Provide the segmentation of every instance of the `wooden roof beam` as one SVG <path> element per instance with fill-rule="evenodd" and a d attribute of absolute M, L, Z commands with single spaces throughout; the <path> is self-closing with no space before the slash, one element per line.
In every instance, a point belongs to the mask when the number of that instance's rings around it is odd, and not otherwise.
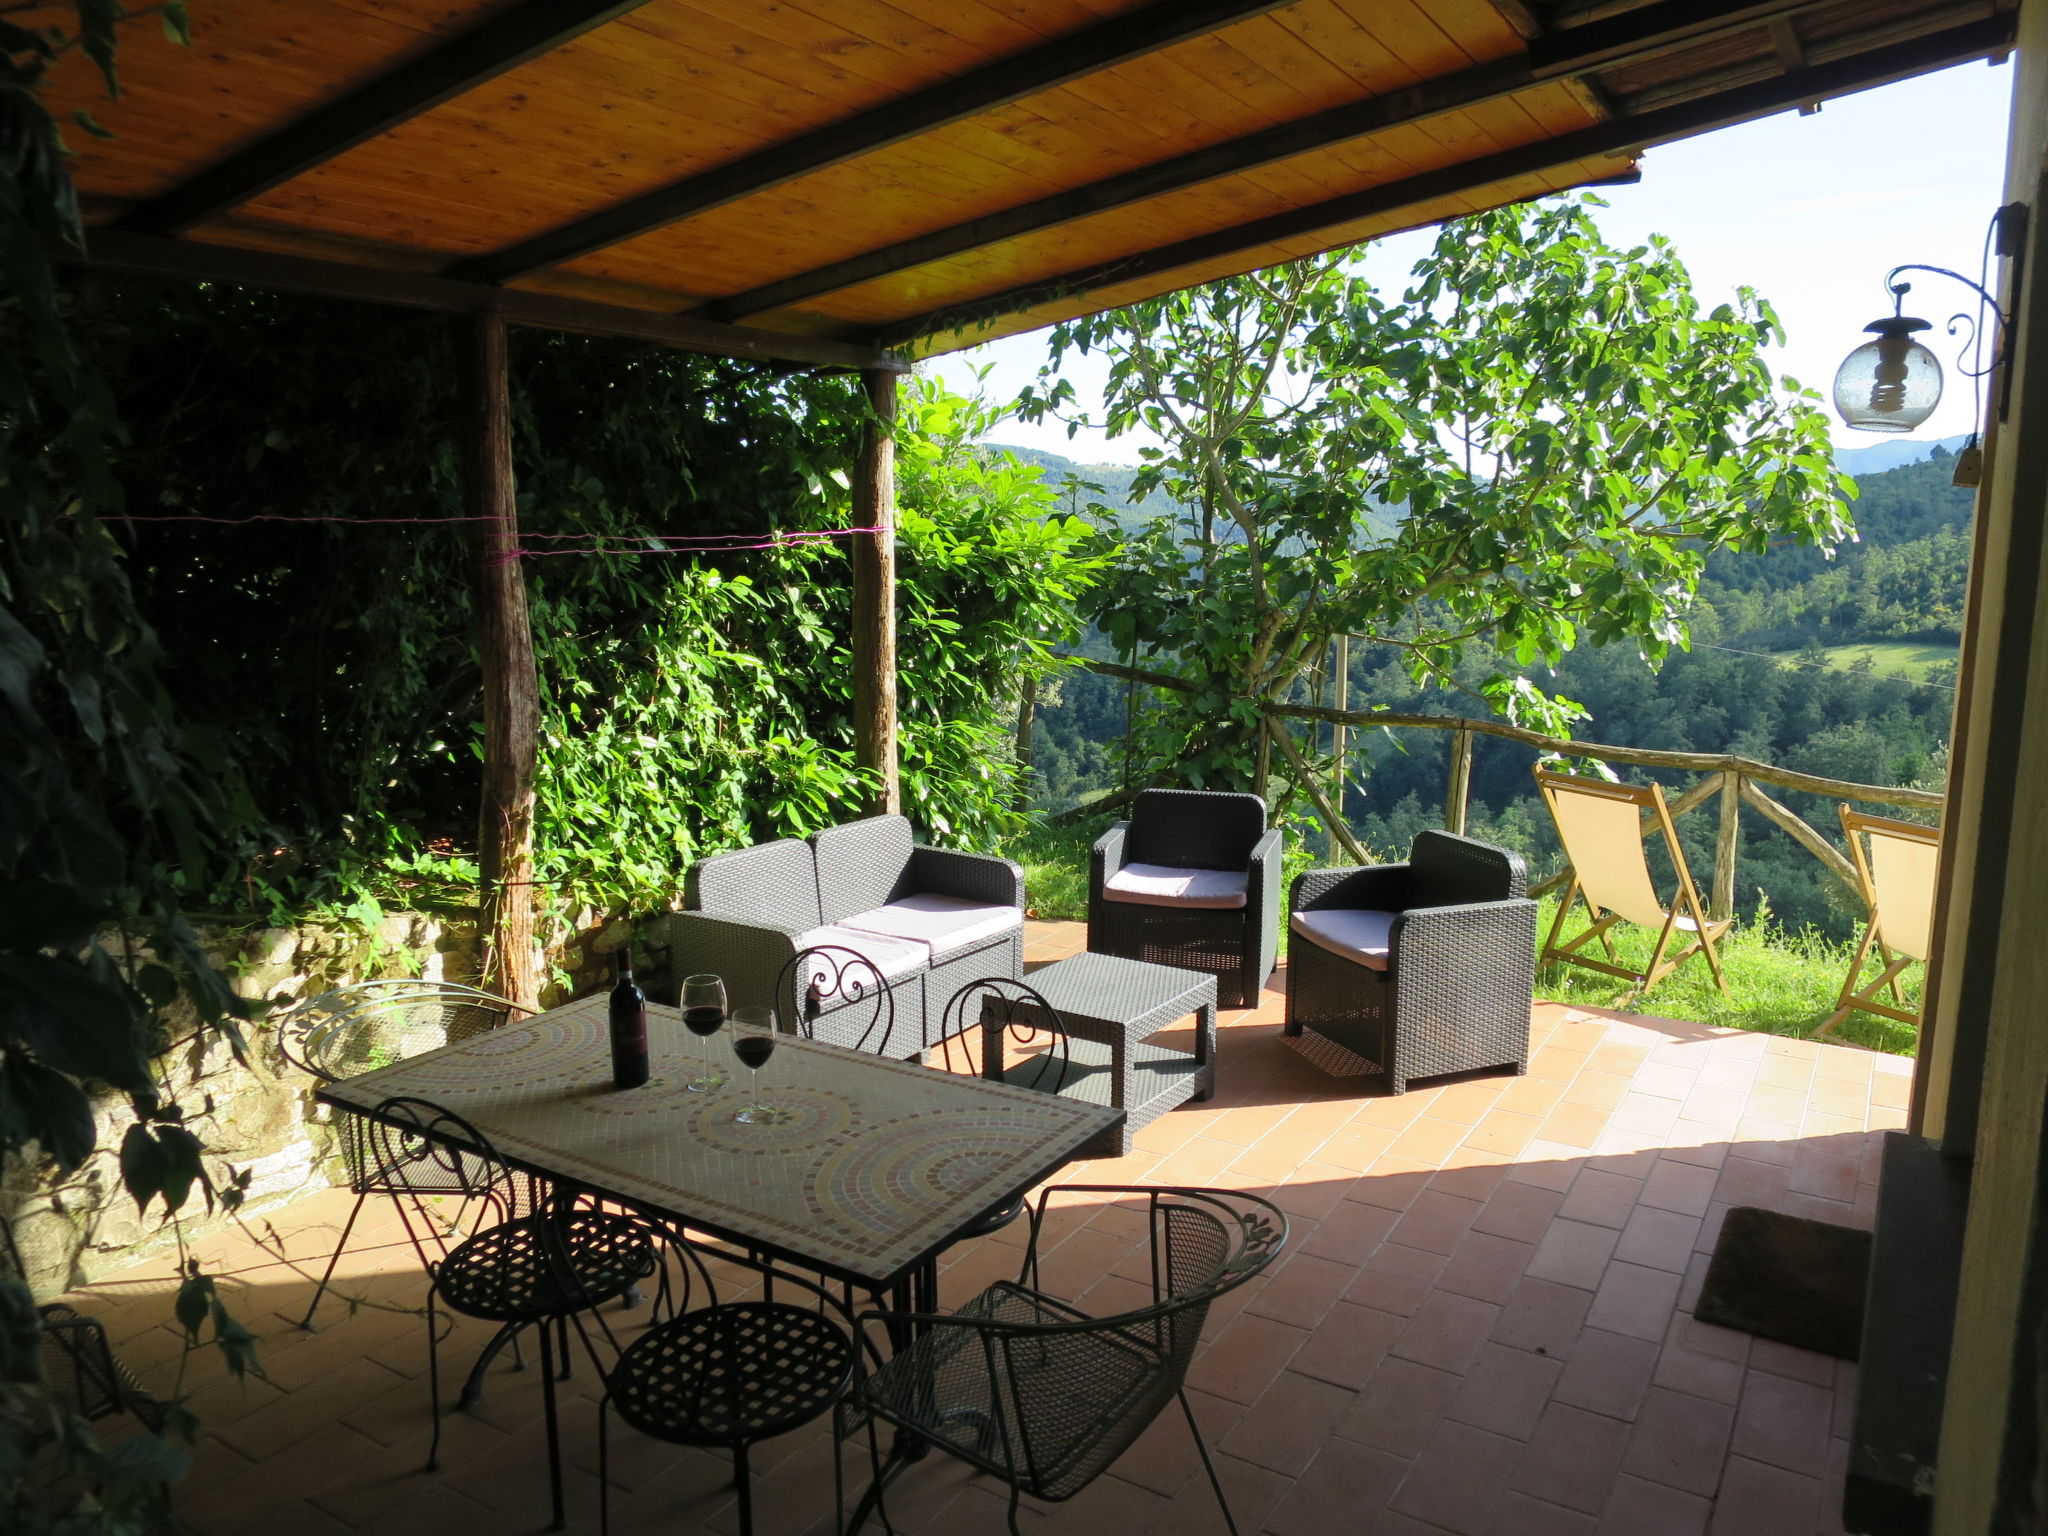
<path fill-rule="evenodd" d="M 905 358 L 869 344 L 718 324 L 669 314 L 552 295 L 459 282 L 435 276 L 228 246 L 102 229 L 89 231 L 86 251 L 63 245 L 52 248 L 60 259 L 94 268 L 181 280 L 216 282 L 305 293 L 331 298 L 451 313 L 498 310 L 511 324 L 647 342 L 688 352 L 747 360 L 794 363 L 812 367 L 903 372 L 911 366 Z"/>
<path fill-rule="evenodd" d="M 459 262 L 448 268 L 450 278 L 498 284 L 543 268 L 554 266 L 1080 78 L 1283 7 L 1294 0 L 1156 0 L 1153 4 L 1008 56 L 570 222 L 502 250 Z"/>
<path fill-rule="evenodd" d="M 1582 160 L 1615 154 L 1740 123 L 1992 54 L 2013 44 L 2015 21 L 2008 12 L 1652 111 L 1617 117 L 1597 125 L 1196 237 L 1071 271 L 880 327 L 871 336 L 878 344 L 901 345 L 952 330 L 964 333 L 978 324 L 1034 307 L 1318 234 L 1348 224 Z"/>
<path fill-rule="evenodd" d="M 639 7 L 647 0 L 528 0 L 392 70 L 125 213 L 115 227 L 134 234 L 175 235 L 222 214 L 434 108 Z"/>
<path fill-rule="evenodd" d="M 1368 135 L 1505 98 L 1545 81 L 1576 82 L 1597 68 L 1611 67 L 1758 23 L 1766 15 L 1786 16 L 1826 0 L 1662 0 L 1647 7 L 1546 38 L 1526 52 L 1324 111 L 895 243 L 700 305 L 689 312 L 701 318 L 735 321 L 965 253 Z M 1594 117 L 1612 115 L 1600 107 L 1588 107 Z"/>

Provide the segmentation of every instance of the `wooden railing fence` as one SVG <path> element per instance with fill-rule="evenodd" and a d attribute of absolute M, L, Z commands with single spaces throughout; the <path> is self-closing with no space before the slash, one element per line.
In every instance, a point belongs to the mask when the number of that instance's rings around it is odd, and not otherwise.
<path fill-rule="evenodd" d="M 1462 833 L 1467 825 L 1474 738 L 1489 736 L 1524 744 L 1551 755 L 1620 765 L 1698 773 L 1702 777 L 1669 803 L 1674 820 L 1717 798 L 1719 818 L 1709 914 L 1719 919 L 1734 912 L 1741 808 L 1747 806 L 1790 836 L 1853 892 L 1857 888 L 1856 875 L 1846 856 L 1809 823 L 1764 790 L 1764 786 L 1887 806 L 1940 811 L 1944 797 L 1922 789 L 1864 784 L 1805 773 L 1732 754 L 1683 752 L 1616 746 L 1550 736 L 1492 719 L 1349 709 L 1254 701 L 1268 721 L 1299 720 L 1332 724 L 1341 744 L 1349 727 L 1412 728 L 1452 731 L 1444 816 L 1445 828 Z M 1288 731 L 1269 729 L 1267 734 L 1283 755 L 1338 845 L 1360 863 L 1371 860 Z M 1157 688 L 1192 693 L 1197 685 L 1165 673 L 1085 658 L 1082 664 L 1104 675 Z M 1567 873 L 1561 870 L 1531 888 L 1537 895 L 1563 884 Z M 1097 802 L 1088 809 L 1110 809 L 1109 802 Z M 1655 829 L 1645 817 L 1645 836 Z"/>

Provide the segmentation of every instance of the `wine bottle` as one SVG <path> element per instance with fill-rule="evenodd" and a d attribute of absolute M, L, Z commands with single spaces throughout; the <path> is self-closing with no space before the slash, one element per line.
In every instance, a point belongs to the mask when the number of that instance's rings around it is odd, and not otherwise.
<path fill-rule="evenodd" d="M 614 1086 L 622 1090 L 645 1085 L 649 1077 L 649 1056 L 645 996 L 634 980 L 629 950 L 621 950 L 617 963 L 617 983 L 609 996 L 609 1032 Z"/>

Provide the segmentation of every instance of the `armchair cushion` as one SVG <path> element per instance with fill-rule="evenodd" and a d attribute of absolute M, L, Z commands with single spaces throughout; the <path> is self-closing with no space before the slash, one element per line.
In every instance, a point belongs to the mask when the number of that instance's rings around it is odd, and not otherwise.
<path fill-rule="evenodd" d="M 892 982 L 920 972 L 929 965 L 933 953 L 928 945 L 913 939 L 887 936 L 839 924 L 826 924 L 794 935 L 790 941 L 796 951 L 819 946 L 835 946 L 853 951 L 869 961 L 886 981 Z"/>
<path fill-rule="evenodd" d="M 1206 909 L 1241 909 L 1247 905 L 1250 872 L 1177 867 L 1135 862 L 1124 865 L 1104 881 L 1103 896 L 1108 900 L 1144 905 Z"/>
<path fill-rule="evenodd" d="M 1351 909 L 1319 909 L 1295 912 L 1289 921 L 1292 930 L 1330 953 L 1382 972 L 1389 968 L 1394 923 L 1401 914 L 1383 911 Z"/>
<path fill-rule="evenodd" d="M 839 926 L 924 945 L 935 963 L 1019 929 L 1024 921 L 1021 907 L 985 903 L 946 895 L 919 892 L 845 918 Z"/>

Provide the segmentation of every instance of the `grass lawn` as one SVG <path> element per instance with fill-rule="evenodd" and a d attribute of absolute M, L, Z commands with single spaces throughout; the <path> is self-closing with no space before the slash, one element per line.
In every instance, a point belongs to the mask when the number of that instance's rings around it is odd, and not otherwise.
<path fill-rule="evenodd" d="M 1854 948 L 1811 932 L 1791 934 L 1774 927 L 1736 927 L 1720 945 L 1729 991 L 1722 996 L 1703 957 L 1690 959 L 1645 998 L 1620 980 L 1578 967 L 1555 965 L 1539 971 L 1536 990 L 1540 998 L 1792 1036 L 1805 1036 L 1831 1014 Z M 1004 851 L 1024 865 L 1030 915 L 1047 920 L 1086 920 L 1089 848 L 1110 818 L 1078 827 L 1035 830 Z M 1869 1014 L 1856 1013 L 1836 1033 L 1837 1039 L 1897 1054 L 1914 1054 L 1916 1030 Z M 1655 935 L 1622 924 L 1615 943 L 1624 963 L 1640 968 L 1647 960 Z M 1542 900 L 1537 933 L 1546 934 L 1555 909 L 1555 897 Z M 1287 879 L 1314 860 L 1290 846 Z M 1918 970 L 1905 977 L 1909 1007 L 1919 1004 Z"/>
<path fill-rule="evenodd" d="M 1925 681 L 1935 667 L 1955 664 L 1958 658 L 1958 648 L 1951 643 L 1903 642 L 1850 643 L 1826 649 L 1830 667 L 1840 670 L 1851 670 L 1866 656 L 1870 657 L 1875 675 L 1882 677 L 1902 674 L 1915 681 Z"/>

